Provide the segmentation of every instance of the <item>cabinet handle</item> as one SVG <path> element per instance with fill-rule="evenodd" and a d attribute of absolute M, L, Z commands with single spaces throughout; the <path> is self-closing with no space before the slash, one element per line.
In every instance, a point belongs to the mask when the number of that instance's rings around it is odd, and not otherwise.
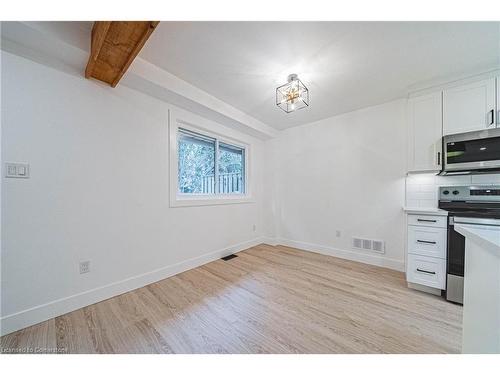
<path fill-rule="evenodd" d="M 436 272 L 424 270 L 417 268 L 416 270 L 419 272 L 429 274 L 436 274 Z"/>
<path fill-rule="evenodd" d="M 490 123 L 487 125 L 493 125 L 494 123 L 495 112 L 493 109 L 489 111 Z"/>
<path fill-rule="evenodd" d="M 422 222 L 431 222 L 435 223 L 437 222 L 436 220 L 426 219 L 417 219 L 417 221 Z"/>
<path fill-rule="evenodd" d="M 436 242 L 434 241 L 418 240 L 417 241 L 417 242 L 422 243 L 432 244 L 436 244 Z"/>

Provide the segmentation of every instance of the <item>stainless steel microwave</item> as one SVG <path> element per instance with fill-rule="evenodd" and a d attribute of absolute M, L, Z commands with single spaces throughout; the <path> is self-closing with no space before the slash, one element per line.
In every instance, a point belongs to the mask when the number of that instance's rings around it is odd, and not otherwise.
<path fill-rule="evenodd" d="M 495 128 L 484 130 L 457 134 L 449 135 L 443 137 L 443 168 L 439 175 L 467 174 L 490 173 L 500 172 L 500 128 Z"/>

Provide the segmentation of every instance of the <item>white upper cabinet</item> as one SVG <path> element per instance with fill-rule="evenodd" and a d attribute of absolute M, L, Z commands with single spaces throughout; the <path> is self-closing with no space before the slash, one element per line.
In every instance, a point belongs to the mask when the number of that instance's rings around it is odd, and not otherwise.
<path fill-rule="evenodd" d="M 408 99 L 408 115 L 409 129 L 408 140 L 409 144 L 408 167 L 408 171 L 412 172 L 417 171 L 437 171 L 441 169 L 442 149 L 441 143 L 442 133 L 442 91 Z"/>
<path fill-rule="evenodd" d="M 495 96 L 496 92 L 495 77 L 482 80 L 443 90 L 443 131 L 444 135 L 452 134 L 485 129 L 495 127 L 496 103 Z"/>
<path fill-rule="evenodd" d="M 500 127 L 500 77 L 499 75 L 496 79 L 496 83 L 497 93 L 496 97 L 497 99 L 497 103 L 496 108 L 497 112 L 496 119 L 497 127 Z"/>

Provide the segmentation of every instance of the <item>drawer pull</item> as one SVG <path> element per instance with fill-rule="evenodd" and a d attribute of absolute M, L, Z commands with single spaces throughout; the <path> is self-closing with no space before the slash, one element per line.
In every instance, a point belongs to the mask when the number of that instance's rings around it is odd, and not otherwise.
<path fill-rule="evenodd" d="M 416 269 L 419 273 L 420 272 L 428 274 L 436 274 L 436 272 L 432 271 L 423 270 L 418 268 Z"/>
<path fill-rule="evenodd" d="M 438 220 L 424 219 L 417 219 L 417 221 L 422 222 L 431 222 L 436 223 L 437 221 Z"/>
<path fill-rule="evenodd" d="M 432 244 L 436 244 L 436 242 L 434 241 L 418 240 L 416 241 L 420 243 Z"/>

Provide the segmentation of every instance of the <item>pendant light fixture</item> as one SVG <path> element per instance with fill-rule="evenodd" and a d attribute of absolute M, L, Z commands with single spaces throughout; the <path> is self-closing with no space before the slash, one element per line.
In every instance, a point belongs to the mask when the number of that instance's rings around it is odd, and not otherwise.
<path fill-rule="evenodd" d="M 309 92 L 307 88 L 298 78 L 297 74 L 290 74 L 288 77 L 288 82 L 281 86 L 276 89 L 276 105 L 287 113 L 309 106 Z"/>

